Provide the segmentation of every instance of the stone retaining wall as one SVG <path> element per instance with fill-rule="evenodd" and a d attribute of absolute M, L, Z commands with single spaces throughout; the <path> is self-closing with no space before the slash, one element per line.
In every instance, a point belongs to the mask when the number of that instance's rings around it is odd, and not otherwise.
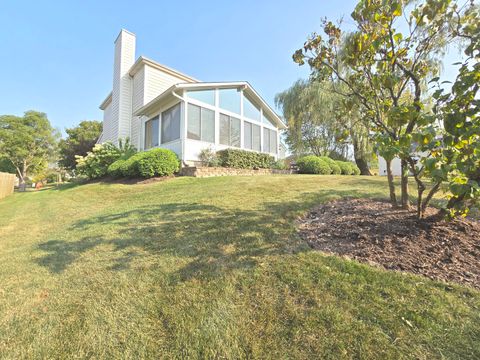
<path fill-rule="evenodd" d="M 180 175 L 184 176 L 201 177 L 228 176 L 250 176 L 261 175 L 284 174 L 292 174 L 291 170 L 264 169 L 239 169 L 235 168 L 215 167 L 183 167 L 180 172 Z"/>

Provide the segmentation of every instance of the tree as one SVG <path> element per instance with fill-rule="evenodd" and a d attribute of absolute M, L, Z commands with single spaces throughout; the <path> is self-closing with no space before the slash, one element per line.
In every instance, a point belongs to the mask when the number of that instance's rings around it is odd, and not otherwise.
<path fill-rule="evenodd" d="M 342 84 L 344 89 L 334 89 L 337 93 L 360 104 L 369 128 L 380 150 L 394 150 L 394 155 L 400 157 L 402 166 L 401 187 L 401 206 L 409 209 L 408 182 L 408 171 L 412 173 L 417 186 L 417 216 L 422 217 L 428 203 L 446 178 L 445 173 L 430 177 L 434 182 L 427 195 L 423 197 L 427 188 L 423 177 L 428 174 L 424 162 L 440 145 L 438 120 L 424 105 L 429 95 L 427 83 L 438 76 L 441 60 L 446 46 L 459 37 L 455 30 L 464 20 L 464 13 L 475 5 L 466 2 L 461 6 L 458 1 L 446 0 L 428 0 L 422 4 L 409 0 L 396 1 L 376 0 L 361 0 L 351 15 L 356 27 L 350 34 L 344 35 L 340 27 L 327 20 L 323 23 L 325 38 L 314 33 L 293 56 L 295 62 L 302 64 L 308 62 L 316 78 Z M 393 177 L 388 176 L 389 186 L 394 189 Z M 392 205 L 397 206 L 396 199 L 391 195 Z"/>
<path fill-rule="evenodd" d="M 38 171 L 47 166 L 48 162 L 54 156 L 57 144 L 58 132 L 52 128 L 48 119 L 45 113 L 34 111 L 26 111 L 23 117 L 8 115 L 0 116 L 0 157 L 8 159 L 15 169 L 16 173 L 19 178 L 20 188 L 24 189 L 27 177 L 33 172 Z"/>
<path fill-rule="evenodd" d="M 84 156 L 92 150 L 98 139 L 102 131 L 102 123 L 97 121 L 82 121 L 78 126 L 71 128 L 65 130 L 68 138 L 60 140 L 59 147 L 59 151 L 60 157 L 59 164 L 65 168 L 71 170 L 75 170 L 77 164 L 75 155 Z"/>
<path fill-rule="evenodd" d="M 2 172 L 16 174 L 16 169 L 12 163 L 8 158 L 0 158 L 0 172 Z"/>
<path fill-rule="evenodd" d="M 461 65 L 455 81 L 450 91 L 446 92 L 441 88 L 441 84 L 437 82 L 438 90 L 434 93 L 434 97 L 437 101 L 435 111 L 442 121 L 446 133 L 442 139 L 444 146 L 440 151 L 435 151 L 425 164 L 430 172 L 448 173 L 448 184 L 451 196 L 447 206 L 450 216 L 460 215 L 466 215 L 471 207 L 478 205 L 480 197 L 480 103 L 479 95 L 480 81 L 480 8 L 476 7 L 469 9 L 465 14 L 464 21 L 457 28 L 458 35 L 466 42 L 465 55 L 465 60 L 457 64 Z"/>
<path fill-rule="evenodd" d="M 368 164 L 371 157 L 371 149 L 368 139 L 368 133 L 363 125 L 357 121 L 358 113 L 350 111 L 342 112 L 343 100 L 339 95 L 331 91 L 331 85 L 327 82 L 299 80 L 292 85 L 289 89 L 276 95 L 275 99 L 276 105 L 281 107 L 288 126 L 286 141 L 294 154 L 299 155 L 310 153 L 319 156 L 331 156 L 346 159 L 351 144 L 354 151 L 354 157 L 363 175 L 370 175 Z"/>

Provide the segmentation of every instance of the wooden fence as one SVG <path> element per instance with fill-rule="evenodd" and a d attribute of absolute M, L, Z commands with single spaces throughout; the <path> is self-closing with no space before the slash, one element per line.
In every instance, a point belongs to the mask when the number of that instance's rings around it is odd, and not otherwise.
<path fill-rule="evenodd" d="M 0 199 L 1 199 L 13 193 L 14 189 L 15 175 L 13 174 L 6 173 L 0 172 Z"/>

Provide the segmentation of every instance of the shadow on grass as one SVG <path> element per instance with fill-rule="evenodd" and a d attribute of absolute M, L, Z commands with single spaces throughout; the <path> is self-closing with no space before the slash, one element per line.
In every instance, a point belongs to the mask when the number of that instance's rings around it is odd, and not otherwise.
<path fill-rule="evenodd" d="M 234 270 L 247 270 L 254 267 L 267 256 L 310 251 L 310 247 L 296 235 L 293 221 L 302 212 L 321 202 L 346 196 L 355 197 L 366 196 L 365 192 L 351 191 L 335 191 L 324 190 L 305 194 L 297 198 L 274 202 L 266 202 L 254 210 L 241 210 L 197 203 L 173 203 L 159 204 L 153 207 L 141 207 L 131 210 L 97 216 L 78 221 L 68 230 L 80 234 L 85 231 L 99 233 L 94 236 L 85 236 L 75 241 L 54 239 L 38 245 L 43 255 L 36 259 L 37 264 L 46 268 L 53 273 L 61 273 L 76 261 L 81 261 L 80 256 L 100 245 L 111 245 L 114 256 L 105 261 L 106 269 L 117 271 L 128 269 L 134 261 L 151 256 L 166 256 L 179 258 L 181 266 L 172 276 L 172 281 L 177 282 L 194 278 L 204 280 L 225 275 Z M 367 195 L 381 198 L 383 194 L 371 191 Z"/>

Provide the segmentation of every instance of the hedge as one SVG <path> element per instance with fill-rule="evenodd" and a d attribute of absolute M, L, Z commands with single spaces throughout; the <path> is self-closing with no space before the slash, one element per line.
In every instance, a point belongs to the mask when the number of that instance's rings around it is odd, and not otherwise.
<path fill-rule="evenodd" d="M 341 174 L 346 175 L 358 175 L 360 174 L 360 170 L 357 165 L 351 162 L 347 161 L 337 161 L 338 166 L 341 168 Z"/>
<path fill-rule="evenodd" d="M 264 168 L 270 168 L 274 165 L 275 161 L 273 156 L 267 154 L 250 151 L 241 150 L 233 149 L 226 149 L 217 152 L 217 156 L 219 161 L 220 166 L 226 167 L 237 168 L 249 169 Z"/>
<path fill-rule="evenodd" d="M 299 172 L 305 174 L 320 174 L 327 175 L 331 173 L 331 169 L 327 162 L 316 156 L 312 155 L 299 158 L 296 163 L 299 169 Z"/>
<path fill-rule="evenodd" d="M 180 163 L 175 153 L 172 150 L 156 148 L 148 151 L 137 153 L 126 160 L 122 159 L 116 161 L 108 167 L 108 174 L 115 177 L 141 177 L 148 178 L 156 176 L 169 176 L 178 171 L 180 166 Z"/>
<path fill-rule="evenodd" d="M 321 156 L 319 158 L 327 163 L 331 170 L 330 174 L 339 175 L 341 174 L 341 169 L 339 166 L 336 162 L 336 161 L 326 156 Z"/>

